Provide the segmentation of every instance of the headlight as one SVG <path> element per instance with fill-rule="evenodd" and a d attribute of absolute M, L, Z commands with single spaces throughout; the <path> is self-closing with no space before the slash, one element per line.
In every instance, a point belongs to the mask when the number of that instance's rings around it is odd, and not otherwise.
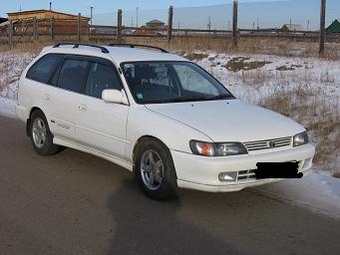
<path fill-rule="evenodd" d="M 293 141 L 293 146 L 295 147 L 303 145 L 308 143 L 309 141 L 308 135 L 306 131 L 303 132 L 298 134 L 294 136 Z"/>
<path fill-rule="evenodd" d="M 245 147 L 242 143 L 235 142 L 217 143 L 213 143 L 198 141 L 194 140 L 190 141 L 190 147 L 193 153 L 197 155 L 208 156 L 226 156 L 235 155 L 246 154 L 248 153 Z"/>

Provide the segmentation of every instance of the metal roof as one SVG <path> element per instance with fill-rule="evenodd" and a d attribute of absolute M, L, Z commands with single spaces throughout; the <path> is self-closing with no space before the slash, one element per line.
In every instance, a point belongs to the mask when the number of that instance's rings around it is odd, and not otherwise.
<path fill-rule="evenodd" d="M 302 31 L 304 30 L 302 26 L 298 24 L 283 24 L 285 25 L 281 28 L 283 29 L 285 28 L 289 30 L 290 31 Z"/>

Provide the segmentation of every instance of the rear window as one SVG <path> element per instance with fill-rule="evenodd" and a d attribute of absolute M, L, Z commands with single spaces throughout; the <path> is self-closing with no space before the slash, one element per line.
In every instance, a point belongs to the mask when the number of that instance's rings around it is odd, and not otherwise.
<path fill-rule="evenodd" d="M 44 83 L 48 83 L 52 76 L 56 67 L 57 67 L 61 60 L 62 60 L 63 56 L 59 54 L 47 54 L 37 61 L 30 69 L 27 73 L 26 78 L 34 80 L 40 82 Z"/>

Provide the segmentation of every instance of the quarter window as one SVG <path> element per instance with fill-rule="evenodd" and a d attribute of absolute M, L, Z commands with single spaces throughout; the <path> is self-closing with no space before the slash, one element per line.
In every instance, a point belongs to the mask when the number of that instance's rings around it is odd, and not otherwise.
<path fill-rule="evenodd" d="M 34 80 L 40 82 L 44 83 L 48 83 L 55 69 L 60 62 L 62 60 L 63 56 L 58 54 L 49 54 L 44 56 L 38 61 L 38 62 L 31 67 L 26 76 L 26 78 Z"/>

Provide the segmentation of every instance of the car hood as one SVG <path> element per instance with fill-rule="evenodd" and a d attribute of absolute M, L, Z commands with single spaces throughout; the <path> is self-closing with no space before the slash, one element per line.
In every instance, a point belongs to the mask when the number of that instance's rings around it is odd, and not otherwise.
<path fill-rule="evenodd" d="M 151 104 L 146 106 L 149 110 L 177 121 L 203 133 L 215 142 L 235 141 L 243 142 L 268 139 L 290 136 L 292 136 L 300 132 L 305 131 L 303 127 L 292 120 L 279 114 L 269 110 L 234 99 L 235 100 L 225 100 L 197 102 L 174 103 L 168 104 Z"/>

